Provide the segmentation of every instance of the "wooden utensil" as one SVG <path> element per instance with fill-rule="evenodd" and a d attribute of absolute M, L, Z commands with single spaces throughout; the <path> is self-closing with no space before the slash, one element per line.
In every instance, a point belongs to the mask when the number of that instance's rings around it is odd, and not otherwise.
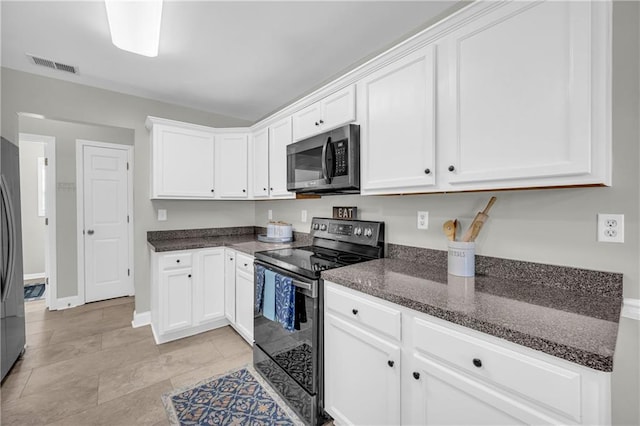
<path fill-rule="evenodd" d="M 462 239 L 463 242 L 473 242 L 477 237 L 484 224 L 488 218 L 488 213 L 490 209 L 496 201 L 496 197 L 494 195 L 489 201 L 487 205 L 483 211 L 478 213 L 469 227 L 465 233 Z"/>
<path fill-rule="evenodd" d="M 457 220 L 447 220 L 443 225 L 443 230 L 449 241 L 455 241 L 455 237 Z"/>

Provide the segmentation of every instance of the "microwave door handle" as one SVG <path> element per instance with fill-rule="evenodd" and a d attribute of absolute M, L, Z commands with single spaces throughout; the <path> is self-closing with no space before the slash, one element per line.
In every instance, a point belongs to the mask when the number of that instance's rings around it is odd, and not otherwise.
<path fill-rule="evenodd" d="M 328 137 L 323 146 L 322 153 L 322 169 L 323 177 L 325 180 L 327 184 L 331 183 L 331 178 L 328 173 L 327 166 L 327 153 L 329 145 L 331 142 L 331 137 Z"/>

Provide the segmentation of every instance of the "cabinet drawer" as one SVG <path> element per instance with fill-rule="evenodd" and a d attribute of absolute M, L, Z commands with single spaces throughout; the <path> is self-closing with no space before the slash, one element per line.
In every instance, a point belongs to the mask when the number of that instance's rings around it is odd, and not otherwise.
<path fill-rule="evenodd" d="M 192 265 L 192 253 L 179 252 L 181 253 L 167 254 L 163 255 L 160 261 L 160 268 L 164 270 L 171 269 L 189 267 Z"/>
<path fill-rule="evenodd" d="M 418 351 L 438 358 L 474 375 L 482 377 L 493 384 L 515 392 L 519 395 L 578 421 L 581 416 L 581 377 L 579 373 L 520 353 L 418 318 L 414 318 L 413 325 L 414 346 Z"/>
<path fill-rule="evenodd" d="M 248 256 L 241 254 L 237 254 L 236 262 L 236 266 L 237 270 L 241 270 L 251 274 L 253 274 L 253 257 Z"/>
<path fill-rule="evenodd" d="M 343 291 L 329 285 L 326 289 L 326 308 L 331 311 L 338 313 L 348 318 L 355 323 L 364 325 L 393 339 L 400 340 L 401 336 L 401 312 L 371 300 Z"/>

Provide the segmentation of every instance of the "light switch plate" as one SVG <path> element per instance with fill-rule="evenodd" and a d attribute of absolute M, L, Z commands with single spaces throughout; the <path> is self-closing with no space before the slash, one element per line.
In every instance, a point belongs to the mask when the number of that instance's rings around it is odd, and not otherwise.
<path fill-rule="evenodd" d="M 157 214 L 157 220 L 160 221 L 166 221 L 167 219 L 167 210 L 165 209 L 158 209 Z"/>

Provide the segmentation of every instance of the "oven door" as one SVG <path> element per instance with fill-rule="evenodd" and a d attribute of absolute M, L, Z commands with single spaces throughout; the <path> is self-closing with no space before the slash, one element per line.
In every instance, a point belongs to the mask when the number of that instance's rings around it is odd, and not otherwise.
<path fill-rule="evenodd" d="M 259 265 L 277 274 L 291 278 L 295 293 L 295 313 L 294 330 L 288 331 L 281 323 L 268 319 L 264 314 L 264 310 L 256 311 L 254 317 L 254 336 L 255 344 L 274 362 L 301 386 L 308 393 L 313 395 L 317 393 L 318 384 L 319 340 L 319 313 L 318 281 L 309 279 L 256 260 L 253 266 L 257 269 Z"/>

